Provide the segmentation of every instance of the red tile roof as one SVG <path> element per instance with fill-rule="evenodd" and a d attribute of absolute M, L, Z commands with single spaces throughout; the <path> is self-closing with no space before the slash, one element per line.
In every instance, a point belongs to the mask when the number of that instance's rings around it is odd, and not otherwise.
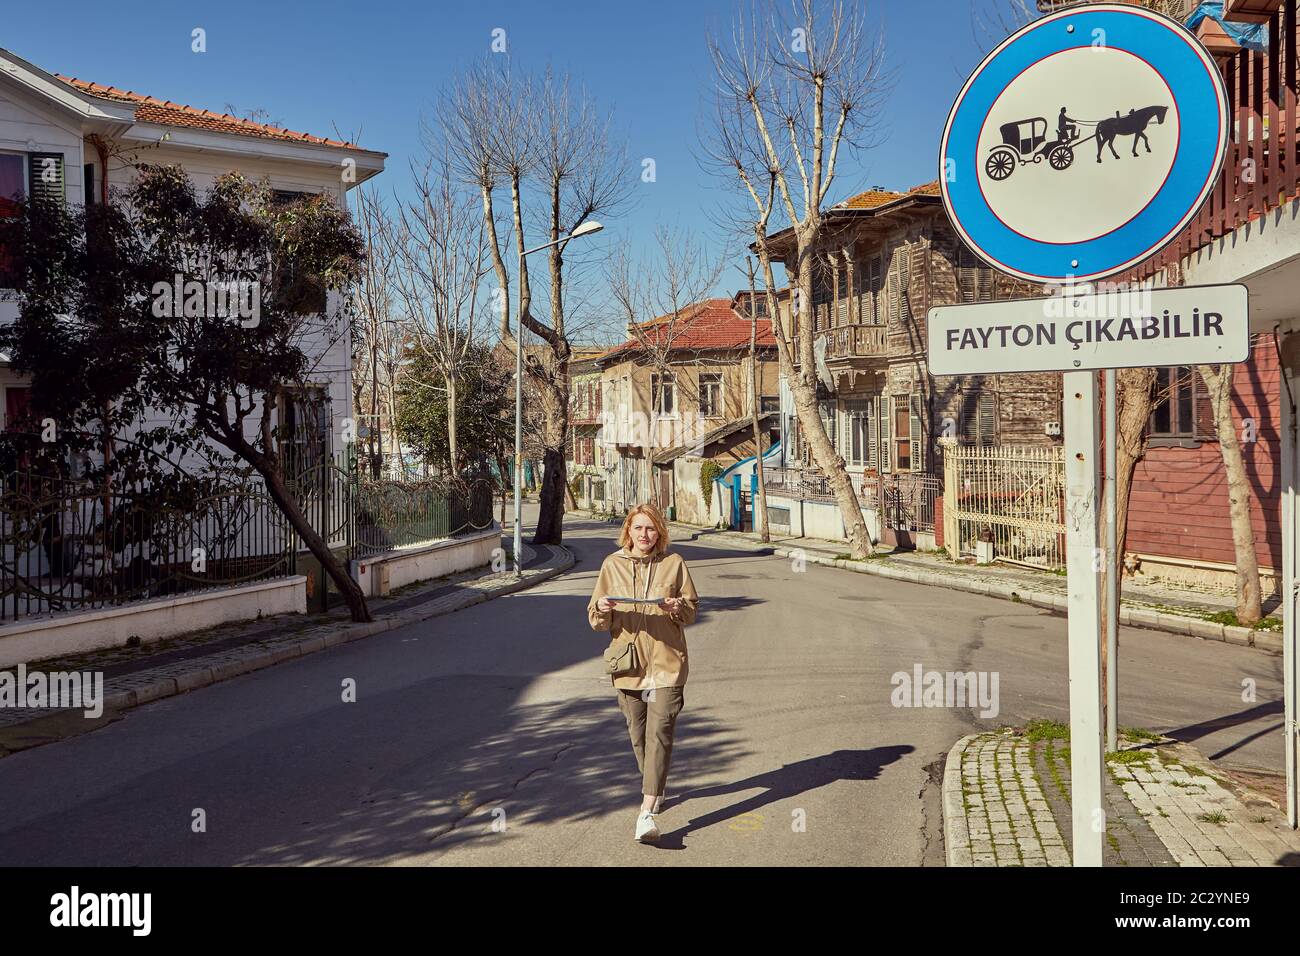
<path fill-rule="evenodd" d="M 725 298 L 711 298 L 696 304 L 674 321 L 671 315 L 657 317 L 637 326 L 641 331 L 639 335 L 613 348 L 599 357 L 602 362 L 625 353 L 630 353 L 649 345 L 666 345 L 673 351 L 703 351 L 748 347 L 751 323 L 749 318 L 738 313 L 732 307 L 732 300 Z M 758 322 L 756 344 L 760 347 L 776 347 L 770 320 L 761 317 Z"/>
<path fill-rule="evenodd" d="M 339 148 L 362 149 L 355 144 L 276 127 L 233 116 L 163 100 L 130 91 L 56 74 L 57 78 L 80 92 L 111 101 L 136 105 L 135 118 L 137 122 L 200 129 L 214 132 L 261 137 L 300 143 L 309 143 Z"/>
<path fill-rule="evenodd" d="M 869 190 L 853 196 L 836 205 L 835 209 L 872 209 L 909 196 L 918 195 L 936 196 L 940 195 L 939 182 L 935 181 L 914 187 L 906 192 L 898 192 L 882 190 Z"/>

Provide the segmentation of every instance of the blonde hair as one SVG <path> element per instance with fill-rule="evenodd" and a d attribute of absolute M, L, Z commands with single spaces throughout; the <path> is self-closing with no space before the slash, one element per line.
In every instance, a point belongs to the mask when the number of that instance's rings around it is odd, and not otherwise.
<path fill-rule="evenodd" d="M 618 541 L 621 548 L 632 551 L 632 543 L 630 533 L 630 525 L 637 516 L 644 515 L 650 519 L 657 533 L 656 543 L 653 551 L 653 555 L 663 555 L 666 551 L 669 544 L 669 533 L 666 523 L 658 509 L 650 504 L 639 504 L 630 509 L 623 522 Z"/>

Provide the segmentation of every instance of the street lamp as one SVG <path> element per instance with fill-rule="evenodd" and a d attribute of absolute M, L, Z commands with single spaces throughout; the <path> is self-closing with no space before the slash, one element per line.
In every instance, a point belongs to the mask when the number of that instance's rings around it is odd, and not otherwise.
<path fill-rule="evenodd" d="M 516 347 L 515 396 L 516 400 L 515 435 L 513 565 L 516 578 L 522 579 L 521 556 L 522 543 L 521 522 L 522 446 L 522 396 L 523 364 L 522 351 L 523 323 L 519 320 L 516 335 Z M 581 237 L 593 234 L 603 229 L 603 225 L 595 221 L 586 221 L 573 230 L 569 235 L 527 250 L 521 250 L 519 254 L 517 281 L 521 282 L 524 269 L 524 258 L 533 253 Z"/>

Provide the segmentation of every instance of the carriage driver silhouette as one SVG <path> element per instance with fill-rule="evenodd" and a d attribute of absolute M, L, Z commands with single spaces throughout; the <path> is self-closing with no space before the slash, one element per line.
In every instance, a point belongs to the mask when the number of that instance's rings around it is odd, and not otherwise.
<path fill-rule="evenodd" d="M 1063 106 L 1060 111 L 1058 119 L 1058 141 L 1067 143 L 1072 141 L 1077 135 L 1077 121 L 1067 115 L 1067 109 Z"/>

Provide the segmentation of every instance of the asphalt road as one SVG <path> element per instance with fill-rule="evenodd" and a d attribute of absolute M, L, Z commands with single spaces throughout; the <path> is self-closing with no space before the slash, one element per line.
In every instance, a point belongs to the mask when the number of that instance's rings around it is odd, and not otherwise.
<path fill-rule="evenodd" d="M 585 607 L 600 560 L 614 548 L 614 526 L 571 519 L 565 537 L 580 559 L 574 570 L 533 589 L 130 711 L 101 730 L 0 759 L 0 864 L 437 865 L 942 864 L 938 784 L 941 757 L 964 734 L 1038 717 L 1067 718 L 1065 620 L 1038 609 L 954 591 L 897 582 L 717 547 L 680 544 L 702 597 L 700 617 L 688 631 L 692 660 L 657 849 L 632 842 L 640 779 L 608 681 L 598 670 L 604 638 L 587 627 Z M 1121 634 L 1121 723 L 1174 733 L 1226 765 L 1281 770 L 1281 659 L 1256 650 L 1125 628 Z M 925 670 L 997 672 L 1000 710 L 982 717 L 978 708 L 892 706 L 892 674 Z M 1242 680 L 1254 679 L 1259 703 L 1242 702 Z M 356 702 L 343 703 L 343 682 L 356 680 Z"/>

